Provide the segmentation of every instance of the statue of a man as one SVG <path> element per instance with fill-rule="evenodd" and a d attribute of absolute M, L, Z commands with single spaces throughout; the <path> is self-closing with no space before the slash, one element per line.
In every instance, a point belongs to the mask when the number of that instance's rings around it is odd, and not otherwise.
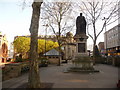
<path fill-rule="evenodd" d="M 76 22 L 76 35 L 85 34 L 86 34 L 86 21 L 84 15 L 83 17 L 81 12 L 80 14 L 81 15 L 77 17 Z"/>

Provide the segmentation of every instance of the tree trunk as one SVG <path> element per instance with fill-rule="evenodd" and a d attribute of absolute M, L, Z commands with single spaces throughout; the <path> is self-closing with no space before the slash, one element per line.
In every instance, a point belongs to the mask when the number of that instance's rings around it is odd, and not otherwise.
<path fill-rule="evenodd" d="M 61 51 L 60 40 L 59 41 L 58 39 L 59 49 L 59 57 L 58 66 L 62 65 L 61 64 Z M 58 38 L 60 39 L 60 37 Z"/>
<path fill-rule="evenodd" d="M 60 22 L 58 22 L 58 31 L 59 29 L 58 35 L 59 33 L 58 38 L 59 50 L 59 59 L 58 66 L 62 65 L 61 64 L 60 62 L 61 60 L 61 45 L 60 47 L 61 43 L 61 40 L 60 42 L 61 38 L 61 31 L 60 33 L 61 29 L 60 26 Z"/>
<path fill-rule="evenodd" d="M 42 2 L 34 2 L 37 0 L 34 0 L 33 4 L 32 5 L 33 10 L 32 15 L 31 23 L 30 28 L 31 37 L 30 48 L 30 53 L 29 57 L 30 61 L 30 68 L 28 80 L 28 88 L 40 88 L 40 78 L 39 73 L 38 58 L 38 51 L 37 53 L 38 47 L 38 32 L 39 24 L 40 10 Z"/>
<path fill-rule="evenodd" d="M 96 42 L 96 38 L 93 43 L 93 60 L 95 65 L 95 58 L 96 60 L 95 54 L 95 50 Z"/>

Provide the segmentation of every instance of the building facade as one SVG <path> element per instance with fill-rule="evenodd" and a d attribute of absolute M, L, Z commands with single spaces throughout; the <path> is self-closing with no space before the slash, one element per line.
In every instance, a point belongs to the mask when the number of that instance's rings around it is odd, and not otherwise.
<path fill-rule="evenodd" d="M 6 63 L 6 61 L 8 57 L 8 42 L 6 38 L 6 35 L 3 35 L 0 31 L 0 63 Z"/>
<path fill-rule="evenodd" d="M 76 46 L 75 41 L 73 37 L 73 34 L 69 32 L 66 34 L 65 41 L 65 42 L 62 47 L 63 52 L 64 56 L 63 54 L 63 60 L 72 60 L 74 58 L 76 50 Z"/>
<path fill-rule="evenodd" d="M 57 39 L 55 35 L 40 35 L 39 34 L 38 39 L 42 39 L 51 40 L 55 42 L 57 42 Z"/>
<path fill-rule="evenodd" d="M 98 44 L 98 48 L 101 55 L 104 56 L 105 54 L 104 42 L 99 42 Z"/>
<path fill-rule="evenodd" d="M 53 49 L 49 51 L 44 54 L 44 55 L 48 60 L 50 64 L 59 64 L 59 57 L 60 59 L 60 63 L 61 61 L 61 53 L 59 56 L 59 51 L 55 50 L 57 49 Z"/>
<path fill-rule="evenodd" d="M 105 40 L 104 47 L 105 45 L 106 52 L 108 56 L 113 55 L 120 55 L 120 24 L 116 26 L 104 33 L 104 42 Z"/>

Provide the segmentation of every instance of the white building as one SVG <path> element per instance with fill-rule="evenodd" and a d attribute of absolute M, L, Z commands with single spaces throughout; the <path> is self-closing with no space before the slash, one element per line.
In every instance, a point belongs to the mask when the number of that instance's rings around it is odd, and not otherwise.
<path fill-rule="evenodd" d="M 104 39 L 105 43 L 104 41 L 105 49 L 107 49 L 108 56 L 109 55 L 120 55 L 120 24 L 116 26 L 104 33 L 104 37 L 105 41 Z"/>

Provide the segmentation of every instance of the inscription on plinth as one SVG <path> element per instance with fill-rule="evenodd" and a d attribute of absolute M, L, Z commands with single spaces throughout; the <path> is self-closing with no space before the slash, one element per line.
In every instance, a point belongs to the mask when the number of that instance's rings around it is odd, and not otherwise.
<path fill-rule="evenodd" d="M 78 43 L 78 53 L 85 53 L 85 43 Z"/>

